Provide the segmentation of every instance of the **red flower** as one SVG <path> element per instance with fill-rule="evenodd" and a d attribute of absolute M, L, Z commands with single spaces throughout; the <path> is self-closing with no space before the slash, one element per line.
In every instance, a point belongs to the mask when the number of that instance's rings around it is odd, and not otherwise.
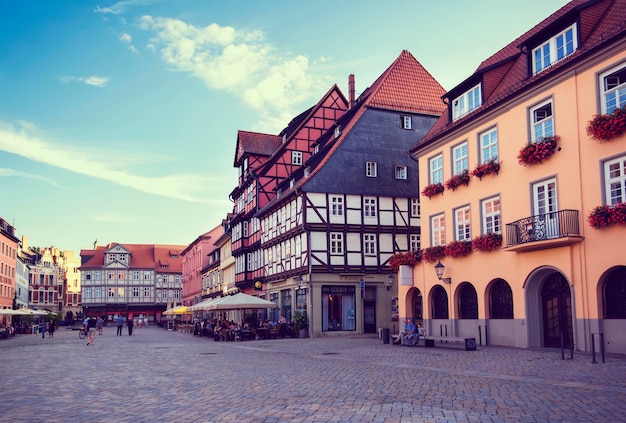
<path fill-rule="evenodd" d="M 608 226 L 612 223 L 612 214 L 611 207 L 607 205 L 599 206 L 593 209 L 587 218 L 589 225 L 595 229 L 599 229 Z"/>
<path fill-rule="evenodd" d="M 421 256 L 420 252 L 406 251 L 408 252 L 397 252 L 392 255 L 388 261 L 388 265 L 394 272 L 398 272 L 399 266 L 404 265 L 413 266 L 421 261 Z"/>
<path fill-rule="evenodd" d="M 428 262 L 434 262 L 446 256 L 444 251 L 445 247 L 443 246 L 435 246 L 433 247 L 429 247 L 422 250 L 422 257 L 423 261 Z"/>
<path fill-rule="evenodd" d="M 620 135 L 626 131 L 626 108 L 616 109 L 611 114 L 605 114 L 595 115 L 593 119 L 588 122 L 586 129 L 587 135 L 596 140 L 601 141 L 607 141 Z"/>
<path fill-rule="evenodd" d="M 472 171 L 471 175 L 477 177 L 481 180 L 483 176 L 494 173 L 497 174 L 500 169 L 500 163 L 496 160 L 492 160 L 482 164 L 477 165 L 477 167 Z"/>
<path fill-rule="evenodd" d="M 472 241 L 472 247 L 475 251 L 490 252 L 500 247 L 502 243 L 502 235 L 494 233 L 490 233 L 482 235 L 475 237 Z"/>
<path fill-rule="evenodd" d="M 445 182 L 446 188 L 453 190 L 457 187 L 462 184 L 467 186 L 470 180 L 469 171 L 466 169 L 460 173 L 453 176 Z"/>
<path fill-rule="evenodd" d="M 421 193 L 423 195 L 430 198 L 431 197 L 444 191 L 444 187 L 442 183 L 438 183 L 434 184 L 430 184 L 425 187 Z"/>
<path fill-rule="evenodd" d="M 453 241 L 446 245 L 444 250 L 445 256 L 450 257 L 462 257 L 467 255 L 472 252 L 472 241 Z"/>
<path fill-rule="evenodd" d="M 529 144 L 522 148 L 518 154 L 518 160 L 519 164 L 526 166 L 540 163 L 554 154 L 560 137 L 556 136 L 552 136 L 550 137 L 544 137 L 539 141 Z"/>

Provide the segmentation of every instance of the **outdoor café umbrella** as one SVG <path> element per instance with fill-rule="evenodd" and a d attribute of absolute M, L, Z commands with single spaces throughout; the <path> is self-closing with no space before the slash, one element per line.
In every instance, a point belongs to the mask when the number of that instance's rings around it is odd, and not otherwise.
<path fill-rule="evenodd" d="M 178 315 L 191 314 L 191 312 L 187 306 L 184 306 L 180 305 L 182 306 L 177 306 L 163 312 L 164 315 Z"/>
<path fill-rule="evenodd" d="M 221 301 L 212 303 L 208 305 L 208 310 L 228 310 L 251 309 L 258 309 L 273 308 L 277 307 L 275 303 L 261 298 L 242 293 L 234 294 L 236 295 L 223 297 Z"/>
<path fill-rule="evenodd" d="M 14 310 L 15 309 L 0 309 L 0 315 L 23 315 L 28 314 L 23 312 L 18 309 Z"/>
<path fill-rule="evenodd" d="M 22 308 L 18 310 L 23 314 L 21 315 L 33 315 L 38 316 L 47 315 L 49 311 L 35 310 L 27 308 Z"/>
<path fill-rule="evenodd" d="M 201 302 L 190 307 L 191 312 L 192 311 L 208 311 L 210 306 L 217 303 L 222 301 L 228 297 L 217 297 L 219 298 L 214 298 L 205 300 Z"/>

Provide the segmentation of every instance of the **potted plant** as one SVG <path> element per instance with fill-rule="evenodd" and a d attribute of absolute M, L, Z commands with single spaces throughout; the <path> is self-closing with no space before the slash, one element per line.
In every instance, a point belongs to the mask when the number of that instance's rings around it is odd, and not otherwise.
<path fill-rule="evenodd" d="M 444 191 L 444 185 L 441 183 L 437 183 L 435 184 L 430 184 L 428 185 L 422 190 L 421 194 L 429 198 Z"/>
<path fill-rule="evenodd" d="M 455 190 L 455 188 L 461 185 L 468 185 L 470 180 L 469 170 L 465 169 L 461 173 L 454 175 L 444 183 L 447 189 Z"/>
<path fill-rule="evenodd" d="M 444 251 L 445 256 L 450 257 L 462 257 L 467 255 L 472 252 L 472 241 L 453 241 L 445 246 Z"/>
<path fill-rule="evenodd" d="M 494 173 L 498 174 L 500 167 L 500 163 L 494 159 L 482 164 L 477 165 L 477 167 L 472 171 L 471 175 L 477 177 L 481 180 L 483 176 Z"/>
<path fill-rule="evenodd" d="M 444 257 L 445 257 L 445 246 L 441 245 L 438 246 L 428 247 L 422 250 L 422 257 L 423 261 L 428 262 L 434 262 Z"/>
<path fill-rule="evenodd" d="M 398 271 L 401 265 L 406 265 L 412 267 L 416 264 L 421 261 L 421 254 L 418 252 L 406 251 L 408 252 L 396 252 L 389 258 L 388 263 L 389 267 L 395 272 L 399 272 Z"/>
<path fill-rule="evenodd" d="M 609 205 L 599 206 L 593 209 L 590 213 L 587 220 L 590 226 L 597 230 L 614 224 L 626 224 L 626 203 L 621 202 L 611 206 Z"/>
<path fill-rule="evenodd" d="M 560 138 L 557 136 L 547 136 L 549 137 L 544 137 L 536 142 L 528 144 L 519 151 L 518 156 L 518 163 L 525 166 L 539 164 L 553 155 L 557 148 L 557 144 Z"/>
<path fill-rule="evenodd" d="M 501 246 L 502 242 L 502 235 L 495 233 L 488 233 L 475 237 L 472 241 L 472 247 L 475 251 L 488 252 L 493 251 Z"/>
<path fill-rule="evenodd" d="M 293 315 L 292 320 L 294 324 L 294 328 L 298 333 L 299 338 L 304 338 L 308 337 L 308 319 L 307 312 L 305 311 L 296 310 Z"/>
<path fill-rule="evenodd" d="M 599 141 L 608 141 L 620 135 L 626 131 L 626 108 L 619 108 L 608 114 L 603 114 L 595 115 L 593 119 L 588 122 L 586 129 L 587 135 L 593 139 Z"/>

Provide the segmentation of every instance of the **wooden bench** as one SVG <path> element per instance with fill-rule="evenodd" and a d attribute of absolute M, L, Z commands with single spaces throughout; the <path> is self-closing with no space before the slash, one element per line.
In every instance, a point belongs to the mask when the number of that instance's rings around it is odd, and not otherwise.
<path fill-rule="evenodd" d="M 461 337 L 441 336 L 425 335 L 424 337 L 425 347 L 435 347 L 435 341 L 439 341 L 440 344 L 444 342 L 461 343 L 465 343 L 465 351 L 472 351 L 476 350 L 476 339 L 473 337 Z"/>

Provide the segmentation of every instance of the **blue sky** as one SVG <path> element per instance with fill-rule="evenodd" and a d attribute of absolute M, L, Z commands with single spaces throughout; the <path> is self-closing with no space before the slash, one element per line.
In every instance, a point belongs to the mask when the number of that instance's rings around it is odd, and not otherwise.
<path fill-rule="evenodd" d="M 16 227 L 18 236 L 27 235 L 30 246 L 52 246 L 74 251 L 109 242 L 187 244 L 219 223 L 233 207 L 227 196 L 238 182 L 233 164 L 237 130 L 277 133 L 296 115 L 313 105 L 335 83 L 347 94 L 348 74 L 355 74 L 357 94 L 366 89 L 405 48 L 448 90 L 469 76 L 481 62 L 568 2 L 564 0 L 443 0 L 351 1 L 129 0 L 117 2 L 78 0 L 1 0 L 0 5 L 0 216 Z"/>

